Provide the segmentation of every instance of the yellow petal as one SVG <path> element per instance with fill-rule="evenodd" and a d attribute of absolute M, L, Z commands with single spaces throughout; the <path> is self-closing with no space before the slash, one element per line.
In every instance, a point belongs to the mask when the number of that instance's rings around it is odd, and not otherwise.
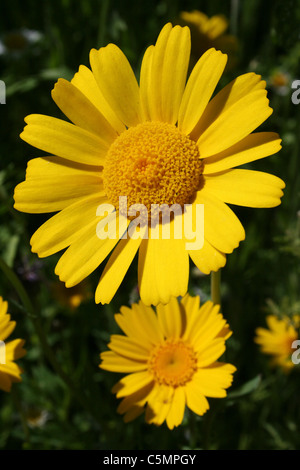
<path fill-rule="evenodd" d="M 157 305 L 156 309 L 159 323 L 165 337 L 168 338 L 179 338 L 183 331 L 184 321 L 183 314 L 178 303 L 177 298 L 171 297 L 169 302 L 165 305 L 161 304 Z"/>
<path fill-rule="evenodd" d="M 171 405 L 168 413 L 166 419 L 167 424 L 168 428 L 172 430 L 175 427 L 179 426 L 182 422 L 184 415 L 186 401 L 185 392 L 183 387 L 177 387 L 174 392 Z"/>
<path fill-rule="evenodd" d="M 97 303 L 103 303 L 101 304 L 109 303 L 115 294 L 127 272 L 137 252 L 142 241 L 142 237 L 136 239 L 130 238 L 120 240 L 109 259 L 105 267 L 96 290 L 95 298 Z"/>
<path fill-rule="evenodd" d="M 54 101 L 65 115 L 76 125 L 90 132 L 92 132 L 109 144 L 110 144 L 114 141 L 118 134 L 101 113 L 94 105 L 78 88 L 68 81 L 64 79 L 59 79 L 51 93 Z"/>
<path fill-rule="evenodd" d="M 116 131 L 119 135 L 126 130 L 125 126 L 122 122 L 116 115 L 112 108 L 108 104 L 100 90 L 96 81 L 94 75 L 90 69 L 85 66 L 81 65 L 71 81 L 71 83 L 79 89 L 86 97 L 101 113 Z"/>
<path fill-rule="evenodd" d="M 145 370 L 146 368 L 144 362 L 139 362 L 126 358 L 114 353 L 113 351 L 106 351 L 101 354 L 102 363 L 98 366 L 103 370 L 107 370 L 112 372 L 129 373 Z"/>
<path fill-rule="evenodd" d="M 149 352 L 143 346 L 140 341 L 135 341 L 125 336 L 119 335 L 111 335 L 111 340 L 108 346 L 111 350 L 120 355 L 129 359 L 134 360 L 145 363 L 149 358 Z"/>
<path fill-rule="evenodd" d="M 6 344 L 6 361 L 8 362 L 16 360 L 21 358 L 26 354 L 26 350 L 22 348 L 24 347 L 25 341 L 21 339 L 16 339 L 7 343 Z"/>
<path fill-rule="evenodd" d="M 185 248 L 185 244 L 183 239 L 155 239 L 151 238 L 152 232 L 149 228 L 149 239 L 142 241 L 139 252 L 139 258 L 138 271 L 140 295 L 142 300 L 146 305 L 162 303 L 167 303 L 171 296 L 177 297 L 185 294 L 187 290 L 189 271 L 189 261 L 188 254 Z M 171 224 L 171 234 L 174 226 L 174 221 Z"/>
<path fill-rule="evenodd" d="M 8 322 L 6 322 L 6 324 L 1 323 L 0 326 L 0 339 L 1 341 L 5 341 L 15 329 L 16 323 L 15 321 L 9 321 L 10 317 L 9 315 Z"/>
<path fill-rule="evenodd" d="M 162 30 L 159 36 L 152 52 L 151 69 L 151 86 L 147 88 L 149 90 L 150 116 L 152 120 L 158 120 L 175 124 L 178 118 L 178 113 L 185 85 L 190 54 L 191 41 L 189 29 L 186 27 L 182 28 L 178 25 L 173 28 L 169 22 Z"/>
<path fill-rule="evenodd" d="M 221 268 L 225 266 L 226 262 L 226 256 L 221 252 L 215 248 L 206 240 L 204 242 L 203 248 L 199 250 L 189 250 L 189 255 L 194 263 L 203 274 L 208 274 L 212 271 L 216 272 Z"/>
<path fill-rule="evenodd" d="M 236 368 L 230 364 L 220 363 L 216 363 L 211 366 L 205 369 L 199 369 L 192 378 L 197 385 L 197 390 L 207 397 L 214 397 L 218 398 L 225 397 L 227 394 L 225 390 L 226 389 L 231 386 L 233 379 L 233 372 L 235 372 Z"/>
<path fill-rule="evenodd" d="M 140 77 L 140 92 L 141 110 L 142 116 L 144 121 L 150 121 L 151 117 L 150 104 L 149 105 L 151 95 L 152 63 L 154 48 L 153 44 L 147 48 L 144 54 L 141 66 Z"/>
<path fill-rule="evenodd" d="M 233 146 L 215 155 L 205 159 L 204 175 L 220 172 L 229 169 L 275 154 L 281 149 L 281 140 L 277 134 L 272 132 L 261 132 L 255 133 L 249 135 Z"/>
<path fill-rule="evenodd" d="M 112 250 L 119 240 L 118 232 L 114 233 L 118 223 L 119 217 L 114 212 L 100 221 L 101 227 L 108 225 L 107 238 L 103 239 L 98 238 L 97 231 L 97 222 L 93 221 L 85 230 L 81 232 L 77 239 L 66 251 L 59 260 L 55 269 L 55 273 L 59 276 L 60 280 L 66 283 L 66 287 L 71 287 L 79 283 L 99 266 Z"/>
<path fill-rule="evenodd" d="M 113 389 L 113 393 L 117 392 L 116 393 L 117 398 L 125 397 L 134 393 L 152 382 L 152 376 L 146 371 L 141 372 L 137 372 L 123 377 Z"/>
<path fill-rule="evenodd" d="M 147 423 L 152 423 L 156 425 L 160 425 L 163 423 L 167 416 L 171 407 L 174 390 L 172 387 L 157 384 L 152 390 L 148 398 L 148 403 L 147 405 L 145 418 Z"/>
<path fill-rule="evenodd" d="M 243 227 L 239 220 L 230 208 L 220 200 L 211 195 L 209 191 L 204 188 L 198 192 L 197 197 L 194 203 L 204 204 L 204 229 L 205 237 L 213 247 L 224 253 L 231 253 L 245 237 L 245 232 Z"/>
<path fill-rule="evenodd" d="M 218 117 L 203 133 L 197 141 L 200 152 L 201 158 L 206 158 L 224 150 L 240 141 L 254 130 L 260 125 L 272 114 L 272 110 L 269 106 L 269 100 L 267 99 L 265 90 L 258 90 L 247 95 L 234 104 L 229 108 L 221 113 Z"/>
<path fill-rule="evenodd" d="M 1 367 L 0 369 L 0 389 L 4 391 L 9 392 L 11 389 L 12 382 L 11 377 L 4 372 L 1 371 Z"/>
<path fill-rule="evenodd" d="M 214 123 L 215 120 L 222 114 L 246 96 L 257 90 L 265 90 L 266 82 L 261 80 L 261 76 L 254 73 L 247 73 L 236 78 L 220 91 L 208 104 L 201 118 L 194 129 L 191 135 L 193 140 L 197 141 L 207 128 Z"/>
<path fill-rule="evenodd" d="M 178 127 L 183 133 L 188 134 L 192 131 L 201 117 L 217 85 L 224 70 L 227 60 L 227 56 L 219 51 L 217 51 L 213 48 L 211 48 L 202 55 L 192 71 L 186 86 L 183 96 L 179 112 L 178 123 Z"/>
<path fill-rule="evenodd" d="M 197 414 L 201 416 L 209 409 L 209 405 L 207 400 L 203 394 L 202 395 L 200 391 L 198 391 L 197 384 L 193 381 L 189 381 L 191 382 L 188 382 L 185 388 L 186 398 L 187 405 L 190 410 Z"/>
<path fill-rule="evenodd" d="M 20 136 L 25 141 L 31 145 L 50 154 L 54 154 L 65 159 L 89 165 L 103 166 L 109 145 L 103 140 L 92 133 L 72 124 L 59 119 L 48 116 L 34 114 L 26 117 L 25 121 L 27 124 Z"/>
<path fill-rule="evenodd" d="M 147 347 L 148 351 L 152 350 L 153 346 L 163 341 L 164 337 L 159 325 L 157 317 L 152 308 L 145 306 L 141 301 L 137 304 L 132 304 L 131 308 L 123 307 L 121 309 L 121 315 L 119 314 L 115 315 L 116 321 L 125 334 L 134 339 L 140 340 Z"/>
<path fill-rule="evenodd" d="M 42 213 L 55 212 L 63 209 L 77 202 L 80 204 L 81 200 L 89 196 L 94 197 L 103 197 L 104 192 L 101 191 L 103 186 L 102 181 L 99 177 L 80 174 L 69 178 L 64 176 L 59 176 L 53 177 L 46 174 L 39 179 L 28 179 L 24 182 L 20 183 L 15 189 L 14 198 L 15 202 L 14 207 L 21 212 L 34 213 Z"/>
<path fill-rule="evenodd" d="M 217 338 L 212 341 L 199 353 L 198 358 L 197 364 L 199 368 L 204 367 L 206 367 L 212 364 L 220 358 L 225 351 L 225 341 L 221 338 Z"/>
<path fill-rule="evenodd" d="M 106 201 L 106 197 L 101 196 L 101 194 L 96 194 L 81 199 L 55 215 L 46 222 L 35 232 L 30 241 L 33 253 L 38 253 L 39 257 L 45 257 L 57 252 L 71 245 L 86 228 L 86 226 L 96 219 L 96 211 L 99 204 Z"/>
<path fill-rule="evenodd" d="M 283 195 L 282 189 L 286 186 L 281 179 L 268 173 L 250 170 L 230 170 L 218 174 L 205 177 L 205 188 L 216 197 L 227 203 L 251 207 L 274 207 L 280 204 L 280 199 Z"/>
<path fill-rule="evenodd" d="M 109 104 L 115 111 L 119 119 L 127 126 L 134 126 L 141 122 L 141 118 L 139 94 L 139 87 L 132 69 L 127 59 L 121 50 L 115 44 L 111 44 L 98 50 L 92 49 L 90 53 L 90 61 L 93 72 L 99 87 L 105 98 Z"/>

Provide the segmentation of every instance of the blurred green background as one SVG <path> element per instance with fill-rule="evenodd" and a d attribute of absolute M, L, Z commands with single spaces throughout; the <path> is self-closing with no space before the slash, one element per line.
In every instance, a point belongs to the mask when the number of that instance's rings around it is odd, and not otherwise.
<path fill-rule="evenodd" d="M 300 257 L 300 128 L 300 105 L 293 105 L 291 83 L 300 77 L 300 2 L 295 0 L 251 0 L 247 1 L 197 0 L 164 0 L 160 1 L 120 0 L 3 0 L 0 21 L 0 79 L 6 83 L 6 104 L 1 106 L 0 209 L 0 255 L 22 282 L 38 316 L 34 319 L 21 302 L 11 283 L 4 274 L 0 274 L 0 295 L 9 302 L 9 310 L 17 324 L 13 338 L 25 338 L 28 354 L 19 362 L 24 370 L 22 383 L 13 385 L 12 393 L 0 392 L 0 449 L 300 449 L 300 365 L 288 375 L 270 368 L 268 357 L 262 356 L 253 340 L 256 326 L 265 326 L 265 314 L 275 310 L 282 314 L 300 313 L 299 265 Z M 246 239 L 229 258 L 222 274 L 223 314 L 228 320 L 233 331 L 226 353 L 226 360 L 236 365 L 238 370 L 227 399 L 208 399 L 212 407 L 203 418 L 187 413 L 182 426 L 170 432 L 165 425 L 158 427 L 145 424 L 143 416 L 127 425 L 116 412 L 118 402 L 109 390 L 121 376 L 98 369 L 100 351 L 105 350 L 111 334 L 118 331 L 112 316 L 120 307 L 138 299 L 136 290 L 137 266 L 133 264 L 112 303 L 107 306 L 95 306 L 93 295 L 102 268 L 98 269 L 78 291 L 65 293 L 53 271 L 59 255 L 40 260 L 30 252 L 29 237 L 49 216 L 22 214 L 13 209 L 13 192 L 15 185 L 24 180 L 27 161 L 42 154 L 19 139 L 19 135 L 24 126 L 24 117 L 32 112 L 63 117 L 51 99 L 50 92 L 59 76 L 70 79 L 81 64 L 88 65 L 89 50 L 112 42 L 117 44 L 128 57 L 137 75 L 143 54 L 147 46 L 154 43 L 161 28 L 168 21 L 177 22 L 181 11 L 191 11 L 197 9 L 209 15 L 224 14 L 229 22 L 228 33 L 235 35 L 238 45 L 232 67 L 222 76 L 221 87 L 240 74 L 253 71 L 259 74 L 267 81 L 268 96 L 274 112 L 261 129 L 278 132 L 283 140 L 283 147 L 280 153 L 247 166 L 279 176 L 287 183 L 282 206 L 272 209 L 233 208 L 246 229 Z M 191 266 L 190 293 L 200 295 L 203 301 L 210 299 L 210 281 Z M 81 304 L 76 308 L 70 307 L 70 300 Z M 46 343 L 41 344 L 41 327 Z M 61 369 L 56 371 L 53 356 Z M 85 299 L 80 303 L 82 291 Z"/>

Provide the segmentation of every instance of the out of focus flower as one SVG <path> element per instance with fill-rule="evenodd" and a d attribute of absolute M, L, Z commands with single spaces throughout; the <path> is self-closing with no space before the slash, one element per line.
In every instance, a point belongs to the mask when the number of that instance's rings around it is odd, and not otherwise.
<path fill-rule="evenodd" d="M 46 410 L 40 410 L 33 408 L 29 410 L 28 411 L 26 417 L 27 422 L 30 428 L 41 428 L 45 425 L 49 418 L 49 412 Z"/>
<path fill-rule="evenodd" d="M 277 94 L 281 96 L 284 96 L 291 92 L 290 91 L 291 78 L 289 74 L 286 71 L 282 70 L 275 70 L 271 75 L 269 80 L 269 84 L 273 91 Z"/>
<path fill-rule="evenodd" d="M 225 15 L 216 15 L 209 18 L 206 14 L 197 10 L 189 12 L 184 11 L 180 13 L 178 22 L 183 26 L 188 26 L 191 31 L 192 45 L 191 54 L 194 61 L 197 61 L 202 54 L 207 50 L 213 47 L 228 55 L 228 59 L 227 68 L 231 68 L 236 64 L 237 58 L 238 42 L 236 37 L 229 34 L 225 34 L 229 25 Z"/>
<path fill-rule="evenodd" d="M 260 327 L 256 329 L 256 336 L 254 340 L 256 343 L 260 345 L 261 352 L 272 356 L 271 365 L 281 367 L 284 371 L 288 371 L 294 367 L 295 365 L 292 360 L 292 356 L 295 351 L 295 347 L 292 347 L 294 341 L 299 338 L 300 316 L 295 314 L 292 318 L 285 316 L 281 319 L 274 315 L 268 315 L 266 318 L 268 329 Z"/>
<path fill-rule="evenodd" d="M 167 305 L 159 304 L 155 313 L 153 309 L 144 305 L 141 301 L 130 308 L 122 307 L 120 314 L 115 315 L 115 320 L 127 336 L 111 335 L 110 350 L 102 353 L 100 367 L 105 370 L 129 374 L 122 378 L 114 387 L 112 391 L 122 400 L 117 411 L 124 415 L 125 422 L 130 421 L 145 412 L 146 422 L 161 425 L 165 420 L 170 430 L 181 424 L 186 406 L 196 414 L 202 415 L 210 408 L 206 397 L 222 398 L 226 396 L 226 390 L 231 384 L 236 369 L 233 365 L 217 361 L 225 350 L 225 341 L 232 335 L 224 318 L 219 312 L 219 306 L 209 301 L 201 306 L 199 297 L 192 297 L 187 294 L 179 303 L 174 296 Z"/>
<path fill-rule="evenodd" d="M 8 304 L 0 296 L 0 389 L 7 392 L 11 390 L 12 383 L 21 381 L 21 376 L 22 370 L 14 361 L 24 356 L 26 352 L 23 348 L 25 341 L 21 339 L 16 339 L 9 342 L 5 342 L 8 336 L 12 333 L 16 326 L 16 322 L 10 320 L 10 316 L 7 312 Z"/>
<path fill-rule="evenodd" d="M 91 298 L 92 294 L 88 283 L 84 281 L 79 284 L 75 286 L 70 288 L 66 288 L 64 284 L 60 281 L 52 283 L 52 290 L 54 298 L 64 307 L 72 311 L 74 311 L 80 306 L 82 302 Z"/>
<path fill-rule="evenodd" d="M 34 45 L 40 41 L 43 35 L 38 31 L 24 28 L 22 29 L 5 33 L 1 38 L 0 43 L 0 55 L 9 55 L 14 58 L 16 58 L 30 47 Z"/>

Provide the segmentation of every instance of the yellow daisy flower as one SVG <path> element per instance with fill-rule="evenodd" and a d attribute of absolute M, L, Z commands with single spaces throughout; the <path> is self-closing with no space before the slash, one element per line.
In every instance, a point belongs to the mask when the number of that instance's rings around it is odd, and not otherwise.
<path fill-rule="evenodd" d="M 15 328 L 16 322 L 10 320 L 10 316 L 7 312 L 8 304 L 0 296 L 0 389 L 7 392 L 11 390 L 12 383 L 21 381 L 21 376 L 22 370 L 14 361 L 24 356 L 26 352 L 23 348 L 25 341 L 21 339 L 16 339 L 7 343 L 5 341 Z"/>
<path fill-rule="evenodd" d="M 147 422 L 160 425 L 165 421 L 170 429 L 181 424 L 186 406 L 198 415 L 202 415 L 210 408 L 206 397 L 225 397 L 227 388 L 231 385 L 236 368 L 230 364 L 216 361 L 225 352 L 225 341 L 232 333 L 219 311 L 219 306 L 209 301 L 200 307 L 200 298 L 187 295 L 179 302 L 173 297 L 167 305 L 159 304 L 156 309 L 156 315 L 152 308 L 144 305 L 141 301 L 130 308 L 122 307 L 120 314 L 115 315 L 115 320 L 127 336 L 111 335 L 110 350 L 100 354 L 102 361 L 99 368 L 114 372 L 129 373 L 114 386 L 112 391 L 119 398 L 123 398 L 118 408 L 118 412 L 124 415 L 125 422 L 130 421 L 143 413 L 146 404 L 145 417 Z"/>
<path fill-rule="evenodd" d="M 28 164 L 26 180 L 15 188 L 15 208 L 22 212 L 37 213 L 58 212 L 38 229 L 31 239 L 32 250 L 42 258 L 67 248 L 57 264 L 55 272 L 68 288 L 78 284 L 92 272 L 112 253 L 104 269 L 96 291 L 96 302 L 109 303 L 120 285 L 137 252 L 139 252 L 138 271 L 140 296 L 145 304 L 167 303 L 171 296 L 183 296 L 187 291 L 189 272 L 189 256 L 204 274 L 216 271 L 226 263 L 225 253 L 231 253 L 245 237 L 244 228 L 227 203 L 253 207 L 273 207 L 279 205 L 284 185 L 281 179 L 267 173 L 233 168 L 278 152 L 281 142 L 277 134 L 270 132 L 251 133 L 273 113 L 266 96 L 265 83 L 257 74 L 248 73 L 237 78 L 211 99 L 226 64 L 227 56 L 211 48 L 201 57 L 186 83 L 190 51 L 190 28 L 167 24 L 162 30 L 155 45 L 147 48 L 142 62 L 139 86 L 127 59 L 118 47 L 112 44 L 90 52 L 91 70 L 82 65 L 71 81 L 59 79 L 52 93 L 52 98 L 72 123 L 48 116 L 33 114 L 25 119 L 27 125 L 21 135 L 23 140 L 53 156 L 32 159 Z M 180 206 L 191 205 L 193 215 L 200 204 L 204 205 L 204 244 L 201 249 L 187 249 L 184 236 L 179 239 L 174 236 L 177 215 L 169 222 L 170 236 L 168 240 L 150 226 L 148 238 L 126 236 L 136 223 L 128 212 L 124 222 L 119 205 L 119 196 L 127 197 L 129 207 L 142 203 L 149 212 L 153 205 Z M 115 220 L 121 227 L 116 235 L 106 220 Z M 107 230 L 106 239 L 99 239 L 98 227 Z M 105 213 L 98 213 L 98 206 L 109 208 Z"/>
<path fill-rule="evenodd" d="M 260 327 L 256 329 L 256 336 L 254 340 L 256 343 L 260 345 L 261 352 L 272 356 L 272 365 L 281 367 L 286 372 L 293 368 L 295 365 L 292 360 L 292 356 L 296 349 L 292 347 L 293 342 L 299 338 L 298 332 L 300 325 L 300 319 L 299 315 L 295 315 L 291 318 L 285 316 L 281 319 L 274 315 L 270 315 L 266 317 L 268 329 Z"/>

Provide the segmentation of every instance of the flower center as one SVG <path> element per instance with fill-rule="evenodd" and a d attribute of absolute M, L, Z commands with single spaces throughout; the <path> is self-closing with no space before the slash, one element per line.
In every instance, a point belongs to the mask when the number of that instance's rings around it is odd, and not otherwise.
<path fill-rule="evenodd" d="M 194 350 L 180 339 L 176 340 L 167 340 L 162 344 L 158 346 L 153 350 L 148 363 L 149 371 L 153 374 L 155 379 L 159 384 L 163 384 L 175 387 L 184 385 L 190 380 L 197 369 L 197 359 Z"/>
<path fill-rule="evenodd" d="M 129 129 L 120 135 L 111 146 L 108 152 L 103 172 L 104 187 L 109 200 L 115 207 L 119 209 L 119 196 L 127 196 L 127 203 L 128 207 L 134 204 L 143 204 L 150 214 L 152 204 L 166 204 L 170 205 L 175 204 L 183 205 L 191 203 L 195 192 L 200 189 L 202 183 L 203 163 L 200 159 L 199 151 L 196 143 L 179 131 L 175 126 L 161 122 L 145 122 Z"/>

